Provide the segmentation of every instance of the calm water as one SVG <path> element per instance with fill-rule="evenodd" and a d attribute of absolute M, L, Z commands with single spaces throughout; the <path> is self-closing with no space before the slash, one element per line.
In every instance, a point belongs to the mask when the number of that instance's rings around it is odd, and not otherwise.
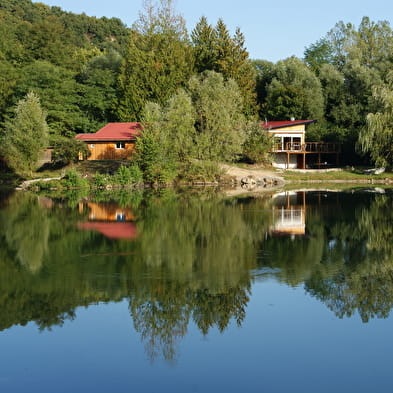
<path fill-rule="evenodd" d="M 213 190 L 204 193 L 163 190 L 152 193 L 121 193 L 43 197 L 22 193 L 0 195 L 0 392 L 24 392 L 294 392 L 391 392 L 393 388 L 393 320 L 390 315 L 393 305 L 393 193 L 389 190 L 369 190 L 291 192 L 258 196 L 229 197 Z"/>

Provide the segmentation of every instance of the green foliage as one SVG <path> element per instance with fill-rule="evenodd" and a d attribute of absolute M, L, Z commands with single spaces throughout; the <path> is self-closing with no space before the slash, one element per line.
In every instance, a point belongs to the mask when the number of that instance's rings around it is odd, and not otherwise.
<path fill-rule="evenodd" d="M 196 113 L 190 96 L 185 90 L 179 90 L 175 95 L 170 98 L 164 110 L 162 127 L 166 129 L 163 131 L 169 140 L 167 147 L 178 162 L 185 162 L 194 156 L 195 152 L 195 141 L 196 137 L 195 122 Z"/>
<path fill-rule="evenodd" d="M 235 80 L 241 92 L 243 100 L 243 104 L 242 108 L 246 117 L 252 117 L 256 112 L 255 73 L 253 65 L 249 59 L 249 55 L 245 47 L 245 38 L 238 27 L 233 37 L 231 37 L 227 28 L 222 19 L 219 19 L 215 27 L 209 25 L 206 18 L 202 16 L 191 35 L 194 50 L 196 67 L 197 71 L 201 73 L 207 70 L 214 71 L 222 74 L 226 80 L 232 79 Z"/>
<path fill-rule="evenodd" d="M 246 130 L 246 137 L 245 141 L 243 145 L 243 154 L 254 163 L 267 164 L 271 164 L 271 156 L 270 152 L 273 146 L 273 137 L 261 128 L 260 122 L 254 122 L 247 125 Z"/>
<path fill-rule="evenodd" d="M 3 154 L 8 165 L 16 172 L 22 174 L 31 171 L 36 168 L 39 157 L 43 149 L 47 147 L 48 139 L 48 127 L 46 121 L 46 114 L 40 104 L 40 100 L 34 93 L 30 92 L 16 105 L 14 118 L 6 122 L 4 131 L 1 137 L 1 141 L 3 148 Z"/>
<path fill-rule="evenodd" d="M 134 25 L 130 35 L 127 51 L 122 65 L 119 79 L 120 89 L 120 101 L 118 109 L 118 117 L 124 121 L 141 120 L 144 105 L 149 101 L 155 102 L 162 105 L 174 94 L 179 87 L 184 86 L 192 73 L 193 65 L 192 55 L 183 18 L 175 14 L 171 0 L 162 0 L 159 7 L 155 8 L 150 1 L 146 3 L 145 12 Z"/>
<path fill-rule="evenodd" d="M 18 96 L 23 96 L 27 91 L 32 90 L 42 98 L 42 103 L 48 111 L 48 117 L 47 119 L 51 134 L 66 136 L 72 136 L 77 132 L 82 132 L 89 129 L 88 124 L 88 119 L 85 119 L 84 115 L 80 107 L 80 97 L 83 91 L 83 87 L 75 79 L 75 73 L 64 68 L 52 64 L 45 60 L 39 60 L 28 64 L 20 70 L 20 79 L 15 89 Z"/>
<path fill-rule="evenodd" d="M 325 103 L 325 117 L 331 129 L 345 129 L 345 156 L 354 162 L 360 158 L 354 156 L 356 142 L 360 136 L 359 151 L 371 152 L 366 146 L 364 136 L 368 127 L 367 115 L 378 111 L 379 107 L 372 93 L 377 87 L 388 83 L 388 74 L 393 65 L 391 54 L 393 49 L 393 33 L 388 21 L 372 22 L 368 17 L 364 17 L 357 28 L 350 23 L 339 22 L 320 40 L 305 50 L 305 61 L 318 75 L 322 85 Z M 376 156 L 371 158 L 376 163 Z M 372 115 L 369 119 L 373 119 Z"/>
<path fill-rule="evenodd" d="M 202 74 L 191 78 L 189 84 L 189 88 L 196 113 L 197 138 L 196 142 L 197 156 L 200 159 L 204 159 L 212 161 L 232 161 L 241 150 L 241 145 L 244 139 L 244 128 L 245 120 L 242 111 L 242 96 L 239 88 L 234 80 L 225 81 L 222 75 L 213 71 L 206 71 Z"/>
<path fill-rule="evenodd" d="M 153 103 L 149 103 L 145 106 L 144 113 L 145 125 L 141 133 L 141 137 L 137 139 L 136 148 L 136 161 L 143 173 L 143 177 L 146 182 L 155 183 L 168 183 L 174 180 L 177 174 L 177 166 L 175 154 L 171 148 L 171 139 L 173 136 L 168 135 L 168 131 L 162 122 L 163 114 L 160 106 Z"/>
<path fill-rule="evenodd" d="M 118 92 L 117 79 L 120 68 L 122 57 L 119 53 L 112 49 L 110 49 L 91 58 L 84 67 L 78 78 L 83 85 L 83 94 L 80 101 L 81 107 L 94 124 L 109 122 L 117 121 L 116 113 L 117 98 Z"/>
<path fill-rule="evenodd" d="M 304 61 L 312 70 L 318 74 L 321 67 L 325 64 L 333 64 L 333 49 L 331 44 L 327 38 L 322 38 L 315 43 L 306 48 L 304 54 Z"/>
<path fill-rule="evenodd" d="M 57 138 L 52 144 L 53 148 L 52 155 L 52 161 L 54 164 L 67 165 L 71 163 L 75 163 L 79 161 L 80 157 L 87 159 L 91 153 L 87 146 L 84 142 L 77 140 L 74 138 Z"/>
<path fill-rule="evenodd" d="M 367 126 L 361 130 L 359 137 L 359 147 L 363 153 L 370 153 L 371 158 L 376 165 L 393 167 L 393 72 L 391 72 L 389 76 L 389 83 L 383 86 L 376 86 L 373 90 L 373 97 L 379 110 L 374 113 L 370 113 L 367 117 Z"/>
<path fill-rule="evenodd" d="M 100 188 L 104 188 L 108 183 L 108 177 L 105 175 L 101 173 L 95 173 L 92 178 L 92 183 L 95 187 Z"/>
<path fill-rule="evenodd" d="M 183 165 L 180 169 L 180 177 L 185 180 L 191 182 L 199 182 L 203 183 L 208 182 L 218 182 L 223 175 L 223 170 L 218 166 L 217 162 L 195 160 L 191 160 Z"/>
<path fill-rule="evenodd" d="M 114 176 L 114 180 L 115 184 L 118 184 L 122 186 L 137 184 L 141 183 L 143 180 L 143 176 L 142 172 L 138 166 L 137 165 L 133 165 L 129 166 L 121 165 Z"/>
<path fill-rule="evenodd" d="M 293 117 L 297 119 L 322 119 L 324 112 L 324 105 L 322 91 L 320 82 L 313 72 L 309 70 L 303 62 L 295 57 L 291 57 L 276 64 L 274 68 L 274 77 L 266 89 L 266 100 L 261 109 L 261 117 L 271 120 L 278 120 L 289 119 Z"/>
<path fill-rule="evenodd" d="M 47 121 L 52 134 L 72 136 L 75 132 L 93 132 L 104 122 L 117 120 L 114 113 L 117 91 L 117 82 L 119 67 L 98 67 L 98 60 L 91 60 L 101 55 L 110 58 L 112 52 L 120 53 L 124 51 L 128 30 L 119 19 L 97 18 L 65 12 L 58 7 L 50 7 L 41 3 L 33 3 L 29 0 L 21 1 L 2 1 L 0 5 L 0 83 L 2 87 L 0 93 L 0 122 L 4 121 L 13 106 L 30 91 L 34 91 L 41 98 L 41 102 L 48 112 Z M 84 79 L 79 75 L 86 69 Z"/>
<path fill-rule="evenodd" d="M 202 16 L 193 30 L 191 34 L 191 38 L 193 46 L 194 55 L 195 59 L 195 68 L 198 73 L 208 70 L 214 70 L 216 66 L 217 58 L 218 54 L 217 41 L 217 31 L 213 26 L 209 24 L 206 17 Z"/>
<path fill-rule="evenodd" d="M 66 173 L 63 180 L 63 183 L 66 188 L 88 188 L 89 186 L 89 181 L 85 178 L 80 175 L 75 169 L 68 169 Z"/>

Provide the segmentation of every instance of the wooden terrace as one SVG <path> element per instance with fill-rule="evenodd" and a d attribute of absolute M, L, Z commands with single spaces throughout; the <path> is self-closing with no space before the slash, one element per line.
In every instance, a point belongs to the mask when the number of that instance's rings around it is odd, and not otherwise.
<path fill-rule="evenodd" d="M 313 154 L 317 156 L 317 160 L 314 165 L 320 168 L 327 166 L 327 162 L 322 162 L 321 157 L 327 154 L 331 155 L 335 155 L 335 165 L 338 166 L 339 162 L 339 156 L 341 148 L 339 144 L 335 143 L 317 142 L 308 142 L 304 143 L 298 142 L 287 142 L 285 143 L 278 143 L 274 145 L 272 152 L 275 153 L 281 153 L 286 154 L 286 168 L 289 168 L 290 158 L 291 155 L 298 155 L 298 167 L 302 169 L 306 169 L 306 156 Z"/>

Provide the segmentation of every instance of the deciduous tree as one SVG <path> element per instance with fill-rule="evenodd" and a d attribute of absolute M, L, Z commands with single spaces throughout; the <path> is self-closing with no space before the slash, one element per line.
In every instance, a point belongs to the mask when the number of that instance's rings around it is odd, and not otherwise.
<path fill-rule="evenodd" d="M 393 72 L 390 72 L 388 79 L 389 81 L 387 85 L 373 87 L 373 97 L 378 106 L 378 110 L 374 113 L 370 113 L 367 117 L 367 126 L 362 129 L 359 136 L 359 146 L 362 152 L 369 153 L 372 159 L 377 165 L 384 166 L 393 166 Z"/>
<path fill-rule="evenodd" d="M 46 113 L 41 107 L 39 98 L 34 93 L 29 92 L 26 97 L 18 102 L 15 109 L 15 117 L 7 122 L 2 137 L 3 153 L 8 164 L 16 172 L 22 174 L 26 172 L 31 171 L 36 167 L 38 159 L 42 149 L 46 147 L 48 139 L 48 127 L 46 121 Z"/>

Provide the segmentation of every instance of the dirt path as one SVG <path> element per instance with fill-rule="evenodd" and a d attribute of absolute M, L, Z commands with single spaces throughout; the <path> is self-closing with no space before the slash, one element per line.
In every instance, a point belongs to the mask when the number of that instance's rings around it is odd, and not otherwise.
<path fill-rule="evenodd" d="M 45 182 L 53 180 L 59 180 L 63 178 L 61 177 L 53 177 L 51 178 L 43 178 L 28 180 L 22 182 L 16 189 L 17 190 L 22 190 L 26 189 L 29 185 L 39 182 Z"/>
<path fill-rule="evenodd" d="M 237 182 L 241 182 L 241 179 L 245 178 L 250 177 L 254 178 L 255 180 L 268 178 L 269 179 L 277 179 L 278 182 L 284 182 L 283 178 L 277 175 L 277 173 L 272 170 L 256 168 L 242 168 L 226 164 L 220 164 L 220 167 L 225 170 L 227 175 L 236 179 Z"/>

